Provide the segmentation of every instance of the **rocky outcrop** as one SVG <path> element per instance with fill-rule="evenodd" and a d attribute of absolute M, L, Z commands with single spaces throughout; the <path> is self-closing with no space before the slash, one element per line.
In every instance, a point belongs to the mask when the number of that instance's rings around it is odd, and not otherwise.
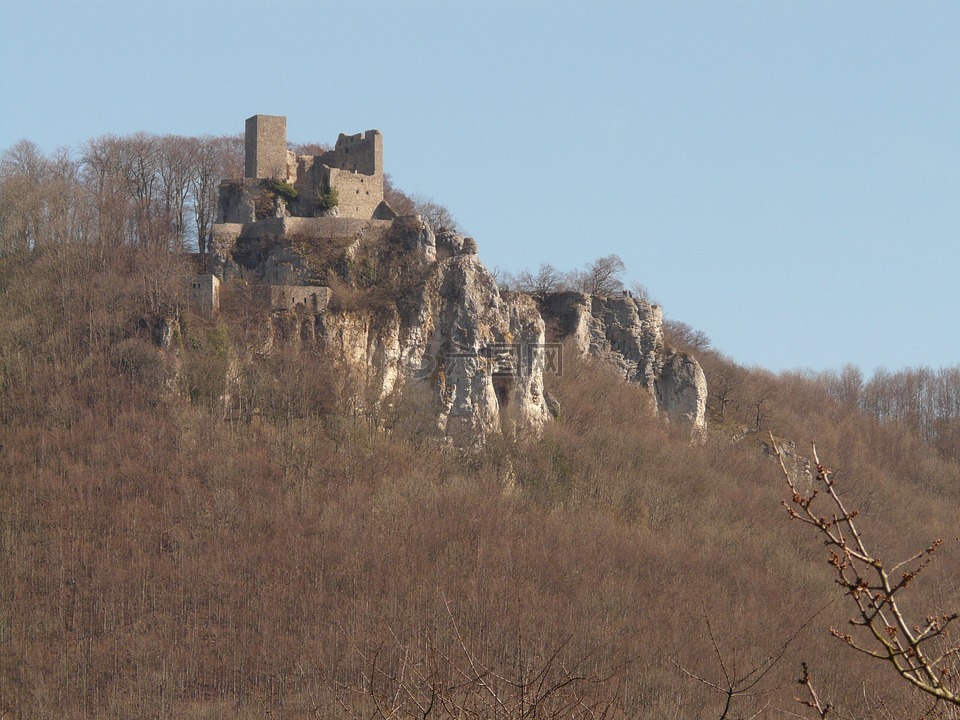
<path fill-rule="evenodd" d="M 782 468 L 787 474 L 788 478 L 800 492 L 806 494 L 812 492 L 814 487 L 814 469 L 811 460 L 801 455 L 797 450 L 795 442 L 782 438 L 776 438 L 775 445 L 761 438 L 760 445 L 765 455 L 778 463 L 782 460 Z M 736 439 L 740 440 L 753 434 L 749 432 Z M 779 459 L 777 455 L 778 449 L 780 454 Z"/>
<path fill-rule="evenodd" d="M 655 396 L 658 406 L 670 419 L 682 421 L 699 430 L 705 428 L 705 420 L 707 393 L 707 384 L 705 375 L 697 360 L 688 354 L 671 349 L 666 352 L 659 376 L 654 380 Z"/>
<path fill-rule="evenodd" d="M 527 431 L 540 429 L 550 416 L 543 394 L 543 379 L 540 369 L 525 361 L 526 349 L 544 344 L 544 325 L 535 305 L 529 298 L 514 296 L 508 301 L 501 297 L 495 281 L 475 255 L 464 254 L 442 261 L 426 286 L 414 331 L 424 342 L 420 382 L 429 384 L 436 394 L 441 406 L 440 425 L 447 435 L 461 440 L 496 430 Z"/>
<path fill-rule="evenodd" d="M 395 220 L 365 220 L 325 216 L 310 218 L 297 217 L 267 218 L 247 223 L 219 223 L 214 225 L 207 261 L 209 271 L 226 281 L 244 275 L 269 284 L 321 284 L 325 279 L 324 269 L 328 261 L 352 257 L 361 245 L 373 246 L 391 234 L 404 248 L 421 254 L 424 261 L 430 262 L 435 255 L 433 235 L 417 218 L 399 218 Z"/>
<path fill-rule="evenodd" d="M 300 287 L 324 302 L 269 302 L 275 313 L 281 305 L 288 317 L 273 320 L 275 339 L 266 341 L 264 349 L 273 347 L 277 337 L 318 344 L 327 357 L 340 364 L 360 402 L 370 407 L 392 403 L 409 390 L 428 399 L 438 428 L 460 447 L 481 443 L 492 432 L 535 433 L 561 410 L 544 396 L 542 357 L 549 327 L 551 340 L 571 339 L 575 349 L 609 364 L 628 382 L 640 384 L 648 391 L 656 408 L 668 419 L 703 428 L 707 384 L 695 358 L 664 347 L 661 308 L 631 297 L 595 296 L 574 292 L 556 293 L 538 301 L 524 293 L 502 293 L 478 257 L 476 240 L 447 232 L 437 237 L 419 217 L 405 216 L 390 221 L 335 218 L 265 218 L 252 223 L 217 224 L 209 256 L 210 271 L 222 277 L 245 277 L 294 297 Z M 338 293 L 363 295 L 362 283 L 369 283 L 371 272 L 391 286 L 380 288 L 377 302 L 341 302 Z M 337 284 L 331 293 L 324 284 Z"/>
<path fill-rule="evenodd" d="M 534 302 L 525 296 L 501 297 L 494 279 L 474 255 L 461 255 L 437 263 L 424 284 L 410 314 L 357 311 L 321 314 L 317 319 L 317 340 L 330 355 L 341 358 L 362 383 L 368 403 L 383 402 L 396 393 L 412 390 L 431 399 L 438 429 L 460 447 L 481 443 L 490 432 L 537 433 L 550 416 L 543 390 L 543 375 L 535 364 L 525 361 L 524 349 L 544 344 L 544 325 Z"/>
<path fill-rule="evenodd" d="M 663 316 L 660 306 L 627 296 L 599 296 L 576 292 L 562 292 L 545 296 L 540 302 L 541 313 L 556 340 L 570 339 L 580 353 L 598 358 L 612 367 L 627 381 L 640 384 L 648 390 L 658 411 L 670 420 L 687 423 L 697 430 L 705 426 L 707 386 L 703 371 L 692 356 L 665 347 L 662 328 Z"/>
<path fill-rule="evenodd" d="M 476 239 L 458 233 L 455 222 L 436 221 L 437 233 L 419 215 L 398 216 L 384 199 L 382 137 L 378 131 L 339 136 L 335 148 L 317 155 L 297 155 L 286 148 L 286 117 L 255 115 L 246 121 L 244 179 L 220 184 L 218 214 L 206 255 L 210 276 L 250 283 L 249 301 L 267 322 L 256 322 L 264 337 L 255 341 L 260 353 L 270 353 L 277 341 L 319 344 L 330 361 L 343 367 L 353 402 L 369 407 L 388 404 L 410 386 L 430 399 L 439 429 L 461 446 L 480 442 L 491 432 L 535 432 L 561 411 L 556 400 L 544 397 L 543 371 L 560 367 L 551 359 L 555 348 L 546 346 L 546 320 L 554 338 L 571 338 L 575 348 L 610 365 L 626 380 L 647 389 L 656 408 L 669 418 L 703 428 L 707 384 L 695 359 L 664 347 L 661 308 L 632 298 L 563 293 L 536 300 L 524 293 L 503 293 L 480 261 Z"/>

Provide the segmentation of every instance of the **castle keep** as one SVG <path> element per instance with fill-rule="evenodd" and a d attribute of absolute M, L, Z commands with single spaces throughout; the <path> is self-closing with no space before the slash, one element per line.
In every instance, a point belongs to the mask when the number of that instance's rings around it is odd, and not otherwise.
<path fill-rule="evenodd" d="M 286 132 L 286 118 L 282 116 L 255 115 L 245 120 L 245 178 L 253 178 L 272 179 L 285 176 L 287 161 Z"/>

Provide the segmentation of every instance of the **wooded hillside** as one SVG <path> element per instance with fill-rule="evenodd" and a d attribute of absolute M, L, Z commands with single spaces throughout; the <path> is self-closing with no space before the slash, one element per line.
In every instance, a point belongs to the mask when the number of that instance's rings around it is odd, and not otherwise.
<path fill-rule="evenodd" d="M 61 235 L 51 210 L 29 218 L 6 205 L 2 213 L 5 242 L 0 260 L 0 716 L 21 718 L 594 717 L 667 718 L 721 717 L 730 687 L 743 687 L 771 666 L 749 694 L 731 693 L 726 718 L 812 716 L 797 701 L 802 660 L 841 718 L 919 717 L 931 708 L 887 667 L 862 657 L 829 634 L 850 617 L 817 538 L 785 514 L 786 486 L 766 444 L 769 431 L 805 452 L 812 439 L 870 539 L 885 555 L 900 561 L 942 537 L 946 546 L 910 590 L 933 612 L 959 609 L 956 495 L 960 486 L 955 417 L 914 389 L 920 370 L 858 380 L 853 372 L 776 374 L 735 364 L 682 325 L 673 325 L 673 343 L 693 346 L 710 382 L 710 426 L 702 444 L 652 416 L 645 392 L 571 352 L 549 388 L 562 410 L 539 438 L 494 437 L 483 449 L 464 453 L 441 442 L 411 398 L 392 406 L 364 407 L 335 362 L 296 342 L 239 367 L 260 317 L 239 284 L 224 289 L 224 310 L 215 320 L 193 314 L 184 299 L 182 277 L 191 271 L 167 217 L 153 242 L 103 232 L 104 218 Z M 179 318 L 180 336 L 161 350 L 156 331 L 169 316 Z M 952 389 L 954 370 L 922 376 Z M 224 396 L 227 376 L 235 377 L 236 394 Z"/>

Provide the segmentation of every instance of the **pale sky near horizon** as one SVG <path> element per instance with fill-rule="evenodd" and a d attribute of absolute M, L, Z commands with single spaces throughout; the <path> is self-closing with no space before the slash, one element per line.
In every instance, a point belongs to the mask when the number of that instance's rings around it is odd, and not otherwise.
<path fill-rule="evenodd" d="M 383 131 L 386 169 L 400 188 L 444 203 L 478 241 L 483 262 L 514 272 L 547 261 L 563 269 L 579 268 L 596 257 L 616 252 L 628 266 L 627 280 L 643 283 L 669 316 L 708 333 L 716 347 L 739 362 L 775 370 L 839 368 L 849 361 L 865 369 L 960 365 L 960 307 L 955 298 L 960 257 L 960 4 L 944 2 L 550 2 L 546 0 L 341 2 L 57 2 L 0 0 L 0 151 L 27 137 L 47 152 L 101 135 L 145 132 L 194 135 L 242 132 L 244 118 L 257 113 L 286 115 L 291 142 L 333 142 L 339 132 Z"/>

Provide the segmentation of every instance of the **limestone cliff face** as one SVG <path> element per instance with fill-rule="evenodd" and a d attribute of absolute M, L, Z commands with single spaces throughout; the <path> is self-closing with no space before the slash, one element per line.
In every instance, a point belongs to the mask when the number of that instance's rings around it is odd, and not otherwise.
<path fill-rule="evenodd" d="M 697 429 L 704 428 L 707 391 L 706 379 L 697 361 L 690 355 L 665 347 L 662 328 L 663 317 L 661 307 L 631 297 L 613 296 L 593 296 L 577 292 L 563 292 L 547 296 L 539 304 L 544 318 L 558 339 L 570 338 L 580 353 L 596 357 L 616 369 L 626 381 L 641 384 L 648 390 L 657 409 L 669 419 L 686 423 Z"/>
<path fill-rule="evenodd" d="M 361 388 L 366 402 L 382 403 L 402 392 L 414 391 L 430 399 L 438 429 L 459 446 L 481 443 L 490 432 L 536 433 L 549 418 L 540 369 L 522 360 L 520 349 L 544 343 L 544 325 L 535 304 L 525 296 L 502 297 L 493 279 L 475 255 L 459 255 L 435 264 L 406 317 L 399 312 L 337 311 L 323 313 L 316 318 L 316 340 L 328 354 L 342 360 Z"/>
<path fill-rule="evenodd" d="M 654 380 L 655 396 L 658 406 L 670 418 L 690 424 L 694 428 L 700 430 L 705 427 L 705 420 L 707 393 L 707 384 L 704 372 L 693 356 L 673 349 L 668 349 L 664 357 L 659 377 Z"/>
<path fill-rule="evenodd" d="M 424 375 L 420 381 L 434 385 L 442 407 L 441 426 L 450 437 L 467 439 L 473 434 L 497 429 L 522 431 L 539 430 L 549 417 L 543 391 L 543 379 L 541 369 L 529 362 L 529 349 L 542 346 L 545 340 L 544 324 L 533 301 L 521 296 L 502 297 L 493 278 L 474 254 L 464 254 L 442 261 L 426 286 L 417 324 L 418 335 L 424 342 Z"/>
<path fill-rule="evenodd" d="M 431 413 L 438 429 L 460 447 L 481 443 L 491 432 L 537 433 L 554 414 L 545 398 L 543 353 L 549 327 L 551 340 L 571 338 L 576 349 L 611 365 L 626 381 L 641 384 L 649 393 L 655 406 L 666 418 L 703 428 L 707 384 L 696 359 L 664 347 L 660 307 L 628 297 L 559 293 L 538 301 L 523 293 L 503 293 L 477 256 L 477 243 L 471 238 L 442 236 L 439 241 L 419 218 L 403 217 L 391 221 L 324 218 L 274 218 L 241 225 L 219 225 L 210 255 L 211 270 L 225 279 L 242 277 L 288 290 L 334 283 L 329 306 L 312 312 L 306 305 L 273 306 L 272 327 L 258 352 L 269 352 L 280 339 L 316 344 L 342 371 L 357 402 L 370 409 L 390 406 L 409 393 L 428 400 L 420 409 Z M 376 304 L 338 302 L 338 294 L 357 292 L 355 273 L 375 273 L 386 284 Z"/>
<path fill-rule="evenodd" d="M 437 261 L 437 242 L 430 228 L 420 220 L 407 217 L 391 221 L 346 221 L 328 218 L 267 220 L 248 225 L 221 225 L 210 255 L 211 270 L 225 278 L 246 276 L 262 284 L 289 286 L 318 285 L 333 268 L 355 267 L 361 272 L 380 272 L 397 296 L 386 302 L 382 298 L 372 307 L 343 305 L 336 294 L 355 292 L 347 276 L 333 292 L 332 306 L 314 314 L 300 308 L 274 315 L 259 352 L 269 352 L 281 338 L 316 344 L 339 367 L 357 401 L 369 409 L 393 404 L 407 391 L 428 399 L 439 430 L 461 447 L 481 443 L 490 432 L 537 433 L 550 416 L 544 399 L 542 371 L 528 359 L 544 342 L 544 323 L 533 300 L 523 295 L 501 296 L 495 281 L 476 255 L 476 241 L 461 237 L 455 251 L 444 245 L 445 259 Z M 327 261 L 327 271 L 316 265 L 317 258 Z"/>

